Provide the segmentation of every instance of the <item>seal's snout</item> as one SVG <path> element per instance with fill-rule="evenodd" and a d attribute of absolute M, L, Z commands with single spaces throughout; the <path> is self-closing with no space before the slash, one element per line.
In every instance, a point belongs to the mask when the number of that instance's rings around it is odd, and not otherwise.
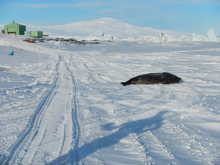
<path fill-rule="evenodd" d="M 126 84 L 126 82 L 121 82 L 121 83 L 124 87 Z"/>

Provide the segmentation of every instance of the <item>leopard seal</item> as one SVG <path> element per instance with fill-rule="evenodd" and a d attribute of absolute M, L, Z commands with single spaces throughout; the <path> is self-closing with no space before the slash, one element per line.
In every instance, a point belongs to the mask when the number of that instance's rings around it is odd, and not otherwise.
<path fill-rule="evenodd" d="M 129 80 L 125 82 L 121 82 L 122 85 L 124 86 L 134 84 L 134 85 L 149 84 L 172 84 L 179 83 L 181 79 L 181 78 L 176 76 L 173 74 L 165 72 L 161 73 L 153 73 L 145 74 L 134 77 Z"/>

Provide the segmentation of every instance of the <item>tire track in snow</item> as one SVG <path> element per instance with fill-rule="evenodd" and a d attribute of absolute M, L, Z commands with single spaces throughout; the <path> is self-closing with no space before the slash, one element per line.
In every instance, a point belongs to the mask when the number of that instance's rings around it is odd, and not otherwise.
<path fill-rule="evenodd" d="M 79 132 L 76 125 L 77 121 L 76 116 L 76 110 L 75 105 L 72 104 L 72 100 L 75 104 L 74 98 L 77 98 L 74 95 L 76 88 L 74 85 L 73 79 L 71 79 L 71 73 L 64 61 L 62 61 L 61 64 L 60 83 L 59 88 L 57 91 L 57 96 L 53 99 L 52 103 L 48 107 L 49 115 L 51 115 L 49 123 L 53 123 L 46 129 L 48 129 L 47 134 L 47 138 L 43 139 L 44 141 L 44 146 L 41 147 L 38 155 L 32 161 L 32 163 L 37 163 L 41 162 L 43 163 L 47 163 L 53 160 L 57 160 L 54 162 L 63 162 L 73 164 L 73 162 L 77 162 L 77 156 L 75 156 L 77 152 L 73 152 L 72 150 L 77 151 L 77 146 Z M 57 113 L 57 115 L 50 114 Z M 50 138 L 54 139 L 53 142 Z M 63 107 L 65 109 L 62 111 Z M 53 108 L 55 111 L 53 113 Z M 55 119 L 55 121 L 52 120 Z"/>
<path fill-rule="evenodd" d="M 80 133 L 80 128 L 78 120 L 78 114 L 79 106 L 77 96 L 78 89 L 77 86 L 73 73 L 70 70 L 66 63 L 65 62 L 66 67 L 70 74 L 72 79 L 73 85 L 73 95 L 74 93 L 73 100 L 72 117 L 73 131 L 72 144 L 73 148 L 72 149 L 70 153 L 69 151 L 68 157 L 69 163 L 74 164 L 78 164 L 78 148 Z"/>
<path fill-rule="evenodd" d="M 148 130 L 148 131 L 142 134 L 139 134 L 137 140 L 142 146 L 145 152 L 146 160 L 148 160 L 148 162 L 159 164 L 163 164 L 161 163 L 167 164 L 165 163 L 179 164 L 179 163 L 175 158 L 175 157 L 167 147 L 164 143 L 164 142 L 159 139 L 151 130 Z M 154 160 L 155 156 L 160 161 Z"/>
<path fill-rule="evenodd" d="M 12 146 L 9 151 L 9 153 L 10 155 L 6 158 L 4 160 L 2 164 L 2 165 L 13 164 L 19 153 L 22 149 L 24 147 L 25 143 L 29 137 L 30 134 L 32 130 L 35 126 L 36 122 L 38 122 L 39 118 L 39 117 L 43 111 L 43 106 L 53 97 L 55 93 L 53 92 L 56 90 L 57 84 L 57 74 L 54 82 L 53 87 L 50 92 L 47 93 L 47 94 L 37 108 L 29 121 L 27 126 L 23 133 L 22 134 L 18 139 Z M 60 58 L 56 66 L 56 72 L 58 72 L 58 67 L 60 62 Z"/>
<path fill-rule="evenodd" d="M 91 74 L 92 70 L 93 72 L 97 70 L 97 71 L 104 70 L 102 69 L 107 70 L 112 70 L 111 66 L 109 66 L 109 64 L 105 62 L 103 61 L 105 60 L 98 60 L 94 55 L 94 57 L 90 55 L 87 53 L 84 54 L 85 56 L 80 57 L 81 62 L 84 66 L 87 71 L 89 71 L 89 73 L 92 77 L 96 83 L 99 82 L 106 83 L 113 82 L 113 80 L 109 74 L 108 79 L 107 78 L 106 80 L 107 76 L 103 76 L 97 73 L 95 73 Z M 92 68 L 95 68 L 95 70 L 89 69 L 91 68 L 84 62 L 89 62 L 90 66 L 92 63 L 92 65 L 91 69 Z"/>
<path fill-rule="evenodd" d="M 207 134 L 197 127 L 193 126 L 183 125 L 181 128 L 186 134 L 190 139 L 189 141 L 188 139 L 188 153 L 191 154 L 195 155 L 195 160 L 199 160 L 201 162 L 208 164 L 212 162 L 212 164 L 219 155 L 219 152 L 217 148 L 216 149 L 216 144 L 218 143 L 215 138 L 210 137 L 210 135 L 207 136 Z M 186 140 L 182 142 L 187 142 Z M 209 145 L 206 144 L 209 143 Z"/>
<path fill-rule="evenodd" d="M 79 137 L 80 130 L 77 118 L 78 101 L 77 100 L 77 87 L 72 74 L 65 62 L 60 59 L 57 68 L 57 76 L 54 87 L 51 91 L 39 106 L 34 118 L 31 119 L 29 126 L 18 142 L 16 144 L 11 153 L 11 158 L 5 159 L 4 164 L 16 164 L 23 163 L 21 164 L 40 163 L 47 163 L 54 159 L 56 159 L 59 163 L 59 156 L 60 158 L 63 154 L 65 158 L 64 163 L 77 164 L 77 153 Z"/>
<path fill-rule="evenodd" d="M 197 133 L 195 133 L 196 131 L 192 128 L 188 129 L 185 125 L 179 126 L 175 124 L 168 121 L 165 122 L 163 130 L 160 131 L 160 133 L 156 132 L 155 133 L 156 136 L 159 137 L 159 140 L 164 143 L 167 148 L 175 153 L 175 157 L 177 161 L 181 163 L 186 162 L 187 158 L 191 155 L 195 156 L 194 157 L 192 164 L 203 164 L 201 163 L 208 164 L 213 164 L 210 162 L 213 162 L 214 158 L 218 156 L 216 148 L 214 146 L 204 147 L 203 144 L 204 141 L 208 141 Z M 162 134 L 163 136 L 159 135 Z"/>
<path fill-rule="evenodd" d="M 66 125 L 64 125 L 64 129 L 63 136 L 64 137 L 62 143 L 62 145 L 59 155 L 60 157 L 62 154 L 63 149 L 65 140 L 66 140 Z"/>

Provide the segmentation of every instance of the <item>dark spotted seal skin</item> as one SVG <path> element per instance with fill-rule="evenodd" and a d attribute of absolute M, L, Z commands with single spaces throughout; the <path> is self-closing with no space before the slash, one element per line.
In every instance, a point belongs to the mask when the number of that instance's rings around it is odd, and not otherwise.
<path fill-rule="evenodd" d="M 138 85 L 145 84 L 169 84 L 180 83 L 178 82 L 182 79 L 170 73 L 164 72 L 162 73 L 151 73 L 137 76 L 137 77 L 132 78 L 126 82 L 122 82 L 120 83 L 124 86 L 134 84 Z"/>

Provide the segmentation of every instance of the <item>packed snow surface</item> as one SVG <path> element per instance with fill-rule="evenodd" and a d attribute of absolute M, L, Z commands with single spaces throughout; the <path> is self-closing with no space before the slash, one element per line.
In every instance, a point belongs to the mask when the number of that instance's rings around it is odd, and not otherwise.
<path fill-rule="evenodd" d="M 118 41 L 111 42 L 103 41 L 98 45 L 79 45 L 53 41 L 30 43 L 21 40 L 24 38 L 5 35 L 0 35 L 0 143 L 0 164 L 45 164 L 54 165 L 77 164 L 89 165 L 94 164 L 121 165 L 130 164 L 162 165 L 166 164 L 187 165 L 214 165 L 220 163 L 220 53 L 219 43 L 191 42 L 173 42 L 160 44 L 144 42 Z M 182 82 L 171 85 L 138 85 L 122 86 L 120 83 L 138 75 L 159 72 L 168 72 L 182 78 Z M 14 56 L 7 55 L 14 50 Z"/>

